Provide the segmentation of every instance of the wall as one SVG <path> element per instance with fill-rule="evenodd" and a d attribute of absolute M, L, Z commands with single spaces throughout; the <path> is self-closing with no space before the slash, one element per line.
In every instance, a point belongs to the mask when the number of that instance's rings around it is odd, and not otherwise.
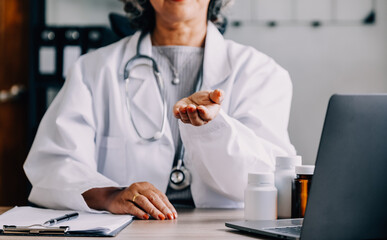
<path fill-rule="evenodd" d="M 271 28 L 257 24 L 247 24 L 240 27 L 230 27 L 226 33 L 226 37 L 244 44 L 250 45 L 274 58 L 279 63 L 290 72 L 294 87 L 292 107 L 289 126 L 290 137 L 298 152 L 303 158 L 305 164 L 314 164 L 316 156 L 326 109 L 329 98 L 333 93 L 374 93 L 387 92 L 387 1 L 377 0 L 376 7 L 377 24 L 367 26 L 353 23 L 347 24 L 332 24 L 315 28 L 305 25 L 290 24 Z"/>
<path fill-rule="evenodd" d="M 295 17 L 297 11 L 304 11 L 303 18 L 299 19 L 301 24 L 295 24 L 292 20 L 283 25 L 275 27 L 269 27 L 261 23 L 269 19 L 263 10 L 258 11 L 258 15 L 252 17 L 262 21 L 248 22 L 242 22 L 241 27 L 234 27 L 230 25 L 225 36 L 238 42 L 253 46 L 272 57 L 290 72 L 293 82 L 294 92 L 289 127 L 290 136 L 293 143 L 306 164 L 313 164 L 315 160 L 327 104 L 330 96 L 335 93 L 366 93 L 387 92 L 387 0 L 375 0 L 377 19 L 376 24 L 366 26 L 351 20 L 349 16 L 360 14 L 365 0 L 340 0 L 347 4 L 351 7 L 341 7 L 341 12 L 342 19 L 329 11 L 331 6 L 326 5 L 327 0 L 313 0 L 314 9 L 309 9 L 311 2 L 303 0 L 284 1 L 269 0 L 278 6 L 274 12 L 280 20 L 284 20 Z M 109 25 L 105 12 L 122 12 L 122 4 L 114 0 L 47 0 L 47 22 L 52 25 L 69 25 L 73 24 L 90 25 L 100 24 Z M 251 1 L 243 0 L 238 0 L 234 9 L 230 9 L 231 18 L 238 10 L 240 15 L 251 14 L 251 9 L 246 5 Z M 333 17 L 337 20 L 344 20 L 336 24 L 329 23 L 318 28 L 311 28 L 307 23 L 316 16 L 323 20 L 328 20 Z M 299 9 L 293 9 L 297 1 L 305 3 Z M 290 12 L 285 12 L 285 6 L 292 8 Z M 242 4 L 243 8 L 236 8 Z"/>
<path fill-rule="evenodd" d="M 58 25 L 62 26 L 71 25 L 109 25 L 108 13 L 113 12 L 124 13 L 123 8 L 123 3 L 118 0 L 46 0 L 46 23 L 53 26 Z"/>

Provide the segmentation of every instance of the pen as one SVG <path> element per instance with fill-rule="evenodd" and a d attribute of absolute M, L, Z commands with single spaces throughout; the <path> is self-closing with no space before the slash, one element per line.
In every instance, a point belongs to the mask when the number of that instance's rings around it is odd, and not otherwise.
<path fill-rule="evenodd" d="M 51 226 L 61 222 L 67 221 L 77 218 L 79 215 L 79 213 L 75 212 L 74 213 L 66 214 L 66 215 L 51 219 L 45 222 L 43 225 Z"/>

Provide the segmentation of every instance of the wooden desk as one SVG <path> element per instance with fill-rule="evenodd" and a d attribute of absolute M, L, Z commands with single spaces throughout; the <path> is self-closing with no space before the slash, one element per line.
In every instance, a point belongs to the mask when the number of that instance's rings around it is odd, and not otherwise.
<path fill-rule="evenodd" d="M 204 240 L 211 239 L 220 239 L 224 240 L 241 239 L 257 239 L 256 236 L 239 232 L 226 227 L 225 226 L 226 221 L 242 220 L 244 215 L 243 210 L 239 209 L 226 210 L 224 209 L 195 209 L 191 210 L 182 210 L 178 211 L 178 219 L 174 220 L 166 220 L 162 221 L 150 220 L 135 220 L 114 238 L 98 238 L 97 240 L 107 239 L 111 240 L 132 239 L 139 239 L 143 240 L 150 239 L 177 239 L 181 240 L 198 239 Z M 31 237 L 9 236 L 0 236 L 1 240 L 39 239 L 48 240 L 73 240 L 90 239 L 92 238 L 78 237 Z M 0 207 L 0 213 L 2 213 L 9 209 L 9 207 Z"/>

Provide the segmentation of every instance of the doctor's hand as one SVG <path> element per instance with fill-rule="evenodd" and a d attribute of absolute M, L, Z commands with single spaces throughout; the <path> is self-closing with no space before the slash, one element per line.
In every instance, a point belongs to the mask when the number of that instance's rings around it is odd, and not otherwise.
<path fill-rule="evenodd" d="M 148 182 L 137 182 L 124 189 L 112 187 L 102 188 L 94 188 L 87 191 L 82 194 L 89 207 L 98 210 L 106 210 L 115 214 L 130 214 L 145 220 L 149 219 L 149 215 L 158 220 L 171 219 L 177 219 L 177 213 L 175 209 L 168 199 L 166 195 L 160 191 L 158 189 Z"/>
<path fill-rule="evenodd" d="M 200 126 L 205 124 L 214 119 L 217 115 L 220 109 L 220 105 L 224 98 L 224 93 L 221 89 L 217 89 L 213 91 L 201 91 L 197 92 L 186 98 L 181 99 L 175 104 L 173 108 L 174 116 L 179 119 L 184 123 L 191 124 L 195 126 Z"/>

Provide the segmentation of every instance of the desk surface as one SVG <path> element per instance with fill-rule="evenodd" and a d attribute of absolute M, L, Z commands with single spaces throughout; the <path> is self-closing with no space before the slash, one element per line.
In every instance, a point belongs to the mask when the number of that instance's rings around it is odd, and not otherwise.
<path fill-rule="evenodd" d="M 243 220 L 244 213 L 242 209 L 233 210 L 225 209 L 193 209 L 191 210 L 182 210 L 178 211 L 179 218 L 175 220 L 166 220 L 162 221 L 150 220 L 135 220 L 114 238 L 99 238 L 96 240 L 103 239 L 117 240 L 126 239 L 140 239 L 144 240 L 149 239 L 177 239 L 181 240 L 196 239 L 223 239 L 227 240 L 238 239 L 257 239 L 256 236 L 239 232 L 226 227 L 225 226 L 225 221 Z M 46 237 L 39 239 L 48 240 L 74 240 L 89 239 L 91 238 L 69 237 Z M 37 237 L 4 236 L 0 236 L 0 239 L 8 240 L 33 239 L 38 239 Z M 9 207 L 0 207 L 0 213 L 2 213 L 9 209 Z"/>

